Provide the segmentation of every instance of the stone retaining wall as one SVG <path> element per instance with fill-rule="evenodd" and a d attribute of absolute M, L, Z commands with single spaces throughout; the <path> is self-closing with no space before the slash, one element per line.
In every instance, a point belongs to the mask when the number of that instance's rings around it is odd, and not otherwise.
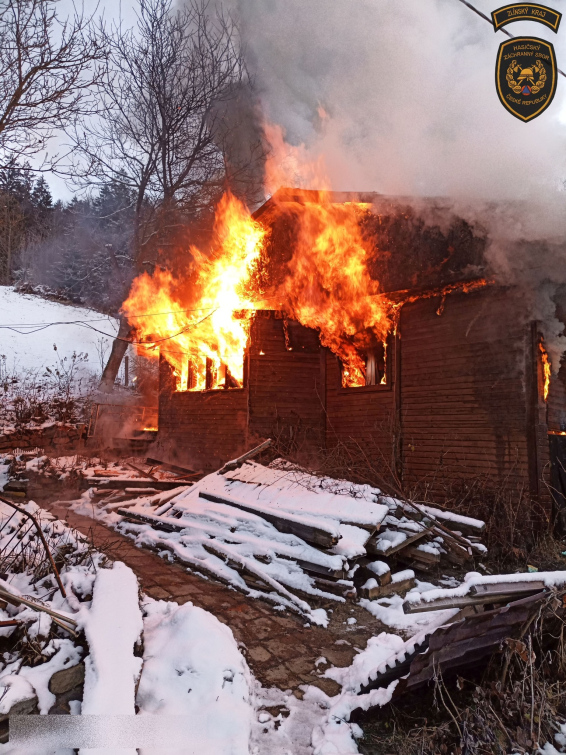
<path fill-rule="evenodd" d="M 84 444 L 85 424 L 67 424 L 58 422 L 34 428 L 19 429 L 10 433 L 0 434 L 0 453 L 5 453 L 18 449 L 29 450 L 37 447 L 49 451 L 64 451 L 76 448 L 80 444 Z"/>

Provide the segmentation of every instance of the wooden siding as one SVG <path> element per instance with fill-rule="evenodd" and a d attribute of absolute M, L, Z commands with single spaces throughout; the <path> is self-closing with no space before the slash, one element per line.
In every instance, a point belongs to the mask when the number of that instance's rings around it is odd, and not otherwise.
<path fill-rule="evenodd" d="M 548 429 L 555 432 L 562 432 L 566 431 L 566 361 L 562 361 L 557 375 L 552 374 L 548 399 Z"/>
<path fill-rule="evenodd" d="M 252 326 L 249 355 L 249 431 L 252 438 L 272 437 L 278 441 L 283 449 L 312 453 L 320 450 L 324 443 L 324 375 L 321 366 L 320 346 L 317 333 L 302 326 L 296 322 L 288 321 L 271 313 L 258 313 Z"/>
<path fill-rule="evenodd" d="M 408 482 L 433 482 L 439 477 L 439 490 L 447 479 L 487 475 L 496 482 L 502 482 L 507 475 L 512 475 L 515 480 L 529 482 L 529 441 L 527 430 L 529 403 L 528 385 L 532 359 L 530 325 L 521 317 L 520 302 L 507 291 L 487 288 L 474 293 L 449 295 L 441 316 L 436 314 L 439 302 L 435 299 L 422 299 L 403 307 L 400 321 L 401 345 L 401 417 L 404 479 Z"/>
<path fill-rule="evenodd" d="M 420 299 L 402 307 L 397 337 L 388 351 L 388 385 L 346 390 L 341 385 L 339 360 L 320 346 L 317 333 L 274 312 L 258 312 L 252 324 L 246 361 L 244 390 L 174 393 L 168 364 L 162 360 L 159 416 L 159 440 L 169 448 L 168 455 L 205 469 L 214 469 L 266 437 L 276 438 L 284 450 L 313 452 L 342 443 L 357 447 L 387 474 L 394 468 L 407 486 L 425 482 L 440 501 L 446 482 L 480 476 L 497 484 L 509 479 L 543 501 L 547 501 L 548 457 L 547 416 L 552 429 L 562 429 L 566 410 L 566 380 L 553 381 L 548 404 L 543 400 L 543 380 L 536 324 L 525 321 L 521 298 L 511 290 L 488 287 L 472 293 L 454 293 L 447 297 L 440 316 L 438 298 Z"/>
<path fill-rule="evenodd" d="M 177 460 L 196 469 L 210 470 L 219 468 L 226 461 L 237 456 L 247 450 L 247 411 L 248 393 L 247 389 L 175 392 L 170 369 L 163 358 L 160 364 L 160 386 L 158 442 L 169 460 Z"/>
<path fill-rule="evenodd" d="M 394 465 L 395 429 L 395 398 L 393 389 L 395 357 L 395 345 L 388 349 L 388 363 L 387 367 L 388 385 L 357 388 L 342 388 L 340 362 L 331 352 L 327 353 L 326 368 L 327 380 L 326 403 L 327 414 L 326 425 L 327 444 L 330 446 L 342 443 L 371 455 L 376 464 L 383 467 L 385 474 Z"/>
<path fill-rule="evenodd" d="M 176 392 L 170 369 L 164 359 L 160 363 L 159 442 L 168 456 L 206 470 L 218 468 L 226 461 L 242 453 L 261 440 L 272 436 L 285 450 L 317 452 L 324 443 L 324 373 L 321 369 L 320 345 L 317 334 L 295 322 L 287 321 L 276 312 L 259 312 L 252 325 L 249 350 L 246 355 L 245 384 L 244 389 Z"/>

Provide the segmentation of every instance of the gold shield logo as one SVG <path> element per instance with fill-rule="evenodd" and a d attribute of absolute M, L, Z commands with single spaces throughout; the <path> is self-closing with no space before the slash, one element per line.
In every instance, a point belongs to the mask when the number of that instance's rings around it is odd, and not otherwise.
<path fill-rule="evenodd" d="M 496 66 L 496 88 L 502 105 L 516 117 L 525 122 L 532 120 L 547 109 L 555 94 L 557 83 L 557 66 L 554 48 L 552 44 L 541 39 L 532 37 L 517 37 L 502 43 L 499 49 Z"/>

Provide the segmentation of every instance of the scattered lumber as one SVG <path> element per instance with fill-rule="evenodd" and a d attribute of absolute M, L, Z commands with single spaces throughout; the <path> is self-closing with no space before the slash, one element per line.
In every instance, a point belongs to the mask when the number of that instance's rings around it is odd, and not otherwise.
<path fill-rule="evenodd" d="M 184 467 L 178 464 L 174 464 L 162 461 L 151 457 L 146 457 L 146 463 L 150 465 L 155 465 L 154 468 L 159 467 L 164 470 L 188 476 L 194 476 L 202 474 L 202 470 L 198 471 L 193 470 L 187 467 Z"/>
<path fill-rule="evenodd" d="M 489 595 L 493 597 L 500 595 L 519 595 L 523 596 L 530 592 L 534 593 L 545 589 L 545 583 L 541 580 L 524 580 L 520 581 L 491 583 L 485 583 L 474 585 L 470 588 L 469 595 L 476 596 Z"/>
<path fill-rule="evenodd" d="M 521 637 L 534 615 L 541 610 L 541 605 L 547 597 L 547 593 L 538 593 L 513 602 L 508 605 L 478 614 L 473 614 L 439 628 L 423 636 L 414 646 L 409 643 L 408 647 L 389 659 L 368 676 L 367 683 L 361 685 L 358 694 L 362 696 L 375 689 L 386 687 L 393 681 L 400 680 L 393 693 L 393 701 L 405 694 L 419 689 L 440 675 L 444 678 L 464 671 L 487 659 L 499 649 L 504 639 Z M 564 602 L 560 610 L 564 613 Z"/>
<path fill-rule="evenodd" d="M 287 466 L 274 463 L 272 471 L 253 462 L 245 463 L 272 444 L 267 440 L 236 459 L 226 463 L 217 473 L 196 482 L 191 492 L 190 482 L 157 479 L 160 468 L 187 476 L 200 476 L 198 472 L 149 457 L 146 464 L 158 464 L 150 468 L 151 477 L 133 478 L 96 479 L 96 498 L 111 490 L 111 494 L 100 502 L 106 511 L 115 511 L 129 521 L 169 532 L 183 532 L 187 549 L 194 542 L 225 561 L 249 587 L 274 598 L 275 593 L 294 596 L 296 608 L 302 605 L 305 585 L 290 575 L 299 567 L 327 599 L 333 595 L 342 600 L 355 594 L 370 600 L 406 593 L 415 586 L 414 571 L 406 572 L 402 578 L 392 573 L 392 568 L 434 572 L 444 564 L 466 568 L 480 547 L 460 533 L 466 531 L 477 542 L 484 526 L 482 522 L 410 502 L 378 497 L 379 509 L 363 515 L 355 508 L 355 499 L 343 506 L 321 498 L 320 503 L 312 501 L 313 492 L 336 492 L 333 485 L 326 487 L 320 477 L 303 483 L 300 475 L 309 474 L 290 466 L 288 487 L 279 483 L 287 476 Z M 467 595 L 464 600 L 438 603 L 438 610 L 449 607 L 473 611 L 526 594 L 516 587 L 503 593 L 500 598 L 493 593 L 481 596 Z M 269 523 L 278 531 L 298 538 L 303 544 L 279 545 L 283 553 L 278 552 L 277 538 L 272 538 L 268 547 L 262 540 L 264 527 L 258 525 L 255 516 Z M 265 566 L 274 558 L 293 561 L 288 577 L 273 581 Z M 258 532 L 250 534 L 242 523 L 248 518 L 237 514 L 240 510 L 252 515 Z M 313 546 L 340 562 L 313 555 Z M 146 496 L 142 506 L 136 506 L 138 494 Z M 420 610 L 436 610 L 428 602 Z M 343 489 L 337 485 L 336 495 L 344 495 Z M 210 501 L 217 506 L 203 506 L 202 501 Z M 137 472 L 145 474 L 143 469 L 130 465 Z"/>
<path fill-rule="evenodd" d="M 328 579 L 341 580 L 346 579 L 348 573 L 344 570 L 332 570 L 325 566 L 295 558 L 295 561 L 302 569 L 308 573 Z"/>
<path fill-rule="evenodd" d="M 416 580 L 413 576 L 383 585 L 378 585 L 376 581 L 371 579 L 357 590 L 360 597 L 372 600 L 406 592 L 412 589 L 416 584 Z M 372 581 L 376 583 L 373 586 L 371 583 Z"/>
<path fill-rule="evenodd" d="M 227 505 L 256 515 L 271 523 L 277 530 L 283 533 L 296 535 L 306 541 L 324 548 L 330 548 L 338 542 L 340 536 L 329 530 L 314 524 L 309 524 L 304 517 L 296 517 L 286 512 L 281 512 L 256 505 L 249 504 L 231 497 L 200 491 L 199 497 L 213 502 Z"/>
<path fill-rule="evenodd" d="M 313 577 L 313 581 L 315 586 L 322 591 L 332 593 L 344 598 L 344 599 L 355 598 L 357 594 L 353 581 L 341 580 L 333 581 L 317 577 Z"/>
<path fill-rule="evenodd" d="M 179 521 L 172 518 L 167 518 L 149 514 L 145 514 L 130 511 L 126 508 L 121 507 L 117 509 L 117 513 L 134 522 L 141 523 L 150 524 L 156 528 L 168 532 L 172 532 L 181 531 L 187 528 L 187 525 L 184 525 Z"/>
<path fill-rule="evenodd" d="M 394 692 L 393 699 L 422 687 L 440 673 L 444 679 L 450 674 L 458 673 L 473 666 L 488 657 L 500 647 L 500 643 L 508 637 L 520 636 L 521 630 L 538 610 L 547 596 L 547 592 L 539 592 L 528 597 L 514 601 L 503 607 L 464 618 L 463 620 L 439 628 L 430 637 L 427 651 L 416 655 L 411 663 L 408 676 L 400 681 Z"/>
<path fill-rule="evenodd" d="M 276 580 L 269 576 L 253 565 L 250 559 L 235 554 L 226 546 L 216 541 L 209 540 L 203 547 L 210 552 L 219 557 L 236 564 L 245 572 L 256 578 L 278 592 L 300 608 L 308 611 L 310 607 L 303 601 Z"/>
<path fill-rule="evenodd" d="M 365 584 L 369 579 L 374 579 L 379 586 L 385 586 L 391 583 L 391 571 L 389 565 L 382 561 L 368 562 L 369 563 L 358 564 L 354 574 L 354 582 L 358 588 Z"/>
<path fill-rule="evenodd" d="M 176 481 L 154 480 L 150 478 L 143 479 L 137 478 L 122 478 L 124 477 L 109 479 L 85 477 L 81 480 L 81 489 L 87 489 L 94 486 L 100 490 L 122 488 L 147 488 L 150 484 L 153 489 L 164 491 L 182 487 L 187 485 L 187 482 Z"/>
<path fill-rule="evenodd" d="M 440 554 L 422 550 L 417 547 L 410 545 L 409 546 L 400 551 L 396 554 L 397 558 L 401 560 L 412 568 L 429 571 L 440 564 Z"/>
<path fill-rule="evenodd" d="M 151 470 L 147 471 L 145 471 L 132 463 L 128 462 L 127 465 L 128 466 L 135 471 L 136 471 L 143 477 L 148 477 L 153 480 L 157 480 L 157 478 L 154 474 L 153 475 Z"/>
<path fill-rule="evenodd" d="M 380 540 L 385 537 L 385 533 L 379 533 L 371 538 L 366 545 L 366 550 L 371 554 L 382 557 L 388 557 L 402 550 L 404 550 L 413 543 L 418 541 L 430 534 L 432 528 L 426 528 L 412 535 L 407 536 L 405 540 L 384 550 L 379 549 L 377 546 Z M 396 530 L 401 534 L 406 534 L 406 533 Z"/>
<path fill-rule="evenodd" d="M 151 495 L 160 492 L 154 487 L 148 487 L 142 488 L 128 487 L 124 489 L 124 492 L 129 494 L 146 495 Z"/>
<path fill-rule="evenodd" d="M 138 498 L 132 498 L 128 499 L 121 496 L 119 501 L 105 503 L 102 508 L 107 512 L 115 511 L 120 508 L 128 508 L 126 507 L 137 505 L 139 502 Z"/>
<path fill-rule="evenodd" d="M 420 504 L 417 504 L 418 507 L 424 515 L 433 517 L 436 522 L 440 523 L 449 530 L 460 532 L 464 535 L 479 536 L 485 532 L 485 522 L 461 515 L 457 515 L 449 511 Z"/>

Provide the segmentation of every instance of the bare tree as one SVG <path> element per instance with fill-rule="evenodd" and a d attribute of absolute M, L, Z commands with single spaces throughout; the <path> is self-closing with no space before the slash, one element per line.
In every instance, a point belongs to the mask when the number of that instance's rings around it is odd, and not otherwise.
<path fill-rule="evenodd" d="M 89 99 L 89 88 L 97 76 L 97 62 L 104 58 L 103 48 L 90 33 L 92 16 L 86 17 L 75 9 L 66 21 L 58 17 L 53 0 L 3 0 L 0 4 L 0 165 L 21 156 L 29 156 L 44 150 L 47 142 L 55 130 L 66 127 L 83 113 L 92 109 L 92 103 Z"/>
<path fill-rule="evenodd" d="M 222 103 L 234 97 L 247 76 L 236 28 L 231 20 L 218 11 L 209 12 L 207 0 L 191 0 L 181 8 L 173 10 L 173 0 L 140 0 L 136 26 L 125 31 L 121 25 L 108 30 L 101 24 L 98 34 L 108 52 L 105 74 L 100 85 L 102 116 L 82 124 L 73 134 L 74 144 L 85 163 L 75 162 L 73 173 L 90 181 L 121 183 L 134 193 L 137 222 L 134 244 L 141 255 L 155 229 L 151 210 L 159 206 L 162 216 L 164 207 L 198 207 L 209 200 L 202 190 L 222 186 L 226 179 L 226 165 L 221 143 L 222 129 Z"/>
<path fill-rule="evenodd" d="M 136 28 L 126 30 L 120 25 L 108 30 L 101 24 L 99 34 L 109 52 L 100 91 L 103 108 L 101 116 L 74 130 L 73 140 L 83 161 L 74 165 L 74 174 L 90 181 L 119 183 L 133 193 L 135 202 L 133 245 L 138 272 L 142 270 L 151 245 L 159 235 L 161 246 L 190 215 L 196 216 L 226 184 L 231 169 L 222 146 L 226 138 L 225 105 L 239 94 L 248 80 L 237 29 L 232 21 L 220 11 L 210 11 L 207 0 L 190 0 L 180 8 L 173 10 L 173 0 L 140 0 Z M 127 345 L 128 327 L 124 320 L 104 372 L 101 387 L 110 390 Z"/>

